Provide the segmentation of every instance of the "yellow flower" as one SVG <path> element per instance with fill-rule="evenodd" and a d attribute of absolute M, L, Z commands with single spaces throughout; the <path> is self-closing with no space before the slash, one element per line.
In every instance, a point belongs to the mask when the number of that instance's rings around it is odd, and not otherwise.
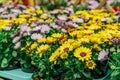
<path fill-rule="evenodd" d="M 90 49 L 85 47 L 79 47 L 81 48 L 77 48 L 74 53 L 74 56 L 80 60 L 82 60 L 82 61 L 91 59 L 91 55 L 92 53 Z"/>
<path fill-rule="evenodd" d="M 36 48 L 38 44 L 37 43 L 33 43 L 35 44 L 32 44 L 30 50 L 32 50 Z"/>
<path fill-rule="evenodd" d="M 44 45 L 42 45 L 37 48 L 36 54 L 37 54 L 41 55 L 39 56 L 42 57 L 42 54 L 46 51 L 50 49 L 50 46 L 46 44 Z"/>
<path fill-rule="evenodd" d="M 55 42 L 57 40 L 55 38 L 51 37 L 47 37 L 46 42 L 50 44 Z"/>
<path fill-rule="evenodd" d="M 24 18 L 18 18 L 13 20 L 16 22 L 14 23 L 19 24 L 26 23 L 28 21 Z"/>
<path fill-rule="evenodd" d="M 27 14 L 22 14 L 18 16 L 21 18 L 27 18 L 32 16 L 28 14 Z"/>
<path fill-rule="evenodd" d="M 26 46 L 24 47 L 26 48 L 30 47 L 31 43 L 32 42 L 27 42 Z"/>
<path fill-rule="evenodd" d="M 22 51 L 26 49 L 24 46 L 23 49 L 22 47 L 20 51 Z"/>
<path fill-rule="evenodd" d="M 36 10 L 36 13 L 41 14 L 43 14 L 43 11 L 41 10 Z"/>
<path fill-rule="evenodd" d="M 60 48 L 60 49 L 62 52 L 66 51 L 64 52 L 72 51 L 73 50 L 73 46 L 71 44 L 67 43 L 68 44 L 63 44 Z"/>
<path fill-rule="evenodd" d="M 45 43 L 46 42 L 46 38 L 41 38 L 36 42 L 41 43 Z"/>
<path fill-rule="evenodd" d="M 103 50 L 97 45 L 99 44 L 94 44 L 92 47 L 92 49 L 100 51 Z"/>
<path fill-rule="evenodd" d="M 81 38 L 77 40 L 82 44 L 90 43 L 89 42 L 89 37 L 85 38 Z"/>
<path fill-rule="evenodd" d="M 60 56 L 61 59 L 66 59 L 68 57 L 68 53 L 67 52 L 63 52 Z"/>
<path fill-rule="evenodd" d="M 49 61 L 51 62 L 55 62 L 59 56 L 58 54 L 53 53 L 51 57 L 50 55 Z"/>
<path fill-rule="evenodd" d="M 29 48 L 27 51 L 26 49 L 26 54 L 30 54 Z"/>
<path fill-rule="evenodd" d="M 54 33 L 53 35 L 52 33 L 52 37 L 55 37 L 53 38 L 59 39 L 63 37 L 63 34 L 58 33 Z"/>
<path fill-rule="evenodd" d="M 54 21 L 52 20 L 54 19 L 48 19 L 44 21 L 47 22 L 49 23 Z"/>
<path fill-rule="evenodd" d="M 78 48 L 80 46 L 80 42 L 78 41 L 74 41 L 72 44 L 72 45 L 74 48 Z"/>
<path fill-rule="evenodd" d="M 93 60 L 88 60 L 86 63 L 86 67 L 88 67 L 88 68 L 93 70 L 95 68 L 96 64 Z"/>
<path fill-rule="evenodd" d="M 45 16 L 40 16 L 41 19 L 47 19 L 49 17 Z"/>

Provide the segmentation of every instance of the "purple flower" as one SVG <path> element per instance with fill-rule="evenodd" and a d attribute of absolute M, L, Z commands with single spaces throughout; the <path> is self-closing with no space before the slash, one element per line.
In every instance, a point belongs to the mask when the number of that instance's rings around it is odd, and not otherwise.
<path fill-rule="evenodd" d="M 35 41 L 43 37 L 44 36 L 38 33 L 34 33 L 31 35 L 31 39 L 35 40 Z"/>
<path fill-rule="evenodd" d="M 3 30 L 8 31 L 12 30 L 11 29 L 11 27 L 6 27 L 4 28 L 3 29 Z"/>
<path fill-rule="evenodd" d="M 118 1 L 116 0 L 108 0 L 107 3 L 108 4 L 113 4 L 111 3 Z"/>
<path fill-rule="evenodd" d="M 20 27 L 20 32 L 21 30 L 20 34 L 27 33 L 28 36 L 29 34 L 30 36 L 31 28 L 26 25 L 28 24 L 21 24 Z"/>
<path fill-rule="evenodd" d="M 52 10 L 54 11 L 49 12 L 54 15 L 59 13 L 61 11 L 57 10 Z"/>
<path fill-rule="evenodd" d="M 59 28 L 57 27 L 59 26 L 55 23 L 50 23 L 50 26 L 55 29 Z"/>
<path fill-rule="evenodd" d="M 18 36 L 14 38 L 12 42 L 15 43 L 17 43 L 21 38 L 22 37 Z"/>
<path fill-rule="evenodd" d="M 68 17 L 64 15 L 59 15 L 58 18 L 59 20 L 63 20 L 64 21 L 68 20 Z"/>
<path fill-rule="evenodd" d="M 4 8 L 0 8 L 0 13 L 4 11 Z"/>
<path fill-rule="evenodd" d="M 91 9 L 96 9 L 98 7 L 99 3 L 95 0 L 91 0 L 87 3 L 89 3 L 88 7 Z"/>
<path fill-rule="evenodd" d="M 114 44 L 120 44 L 120 39 L 115 38 L 111 40 L 110 41 Z"/>
<path fill-rule="evenodd" d="M 21 47 L 21 43 L 19 42 L 17 42 L 14 47 L 14 49 L 19 49 Z"/>
<path fill-rule="evenodd" d="M 47 25 L 40 25 L 42 26 L 41 31 L 41 33 L 49 33 L 50 29 L 51 28 Z"/>
<path fill-rule="evenodd" d="M 100 51 L 99 55 L 98 56 L 98 60 L 100 61 L 104 61 L 108 58 L 108 54 L 109 52 L 107 48 L 106 50 L 104 50 Z"/>
<path fill-rule="evenodd" d="M 71 27 L 77 28 L 79 26 L 77 24 L 72 22 L 68 22 L 68 24 L 67 25 Z"/>
<path fill-rule="evenodd" d="M 76 18 L 72 20 L 72 22 L 79 23 L 83 23 L 84 22 L 83 19 L 79 18 Z"/>

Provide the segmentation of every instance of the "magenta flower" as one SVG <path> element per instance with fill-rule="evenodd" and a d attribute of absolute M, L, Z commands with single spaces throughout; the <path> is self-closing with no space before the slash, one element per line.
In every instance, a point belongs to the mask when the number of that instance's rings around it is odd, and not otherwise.
<path fill-rule="evenodd" d="M 98 56 L 98 60 L 100 61 L 104 61 L 108 58 L 108 54 L 109 52 L 107 48 L 106 50 L 104 50 L 100 51 L 99 55 Z"/>

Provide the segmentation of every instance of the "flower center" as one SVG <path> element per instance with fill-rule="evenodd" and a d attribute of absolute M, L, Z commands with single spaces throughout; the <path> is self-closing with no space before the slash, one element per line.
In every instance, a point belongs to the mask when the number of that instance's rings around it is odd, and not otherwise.
<path fill-rule="evenodd" d="M 68 51 L 70 49 L 67 47 L 63 49 L 65 50 L 63 51 Z"/>
<path fill-rule="evenodd" d="M 94 63 L 90 62 L 88 63 L 89 67 L 92 67 L 94 65 L 92 64 Z"/>
<path fill-rule="evenodd" d="M 85 52 L 81 52 L 80 55 L 82 57 L 84 57 L 88 54 Z"/>

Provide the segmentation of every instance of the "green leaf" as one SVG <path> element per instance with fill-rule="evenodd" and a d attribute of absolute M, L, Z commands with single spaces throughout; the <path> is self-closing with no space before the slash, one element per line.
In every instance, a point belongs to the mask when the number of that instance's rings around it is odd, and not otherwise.
<path fill-rule="evenodd" d="M 77 73 L 75 73 L 74 76 L 74 78 L 81 78 L 81 75 Z"/>
<path fill-rule="evenodd" d="M 15 51 L 13 51 L 12 54 L 13 57 L 17 57 L 17 52 Z"/>
<path fill-rule="evenodd" d="M 116 70 L 112 72 L 111 76 L 113 77 L 114 76 L 118 76 L 120 73 L 120 71 Z"/>
<path fill-rule="evenodd" d="M 7 48 L 4 52 L 4 53 L 8 53 L 10 50 L 10 48 Z"/>
<path fill-rule="evenodd" d="M 91 78 L 90 74 L 88 74 L 84 72 L 81 73 L 87 78 L 91 79 Z"/>
<path fill-rule="evenodd" d="M 8 66 L 8 60 L 5 58 L 3 58 L 1 65 L 2 68 L 4 68 Z"/>

